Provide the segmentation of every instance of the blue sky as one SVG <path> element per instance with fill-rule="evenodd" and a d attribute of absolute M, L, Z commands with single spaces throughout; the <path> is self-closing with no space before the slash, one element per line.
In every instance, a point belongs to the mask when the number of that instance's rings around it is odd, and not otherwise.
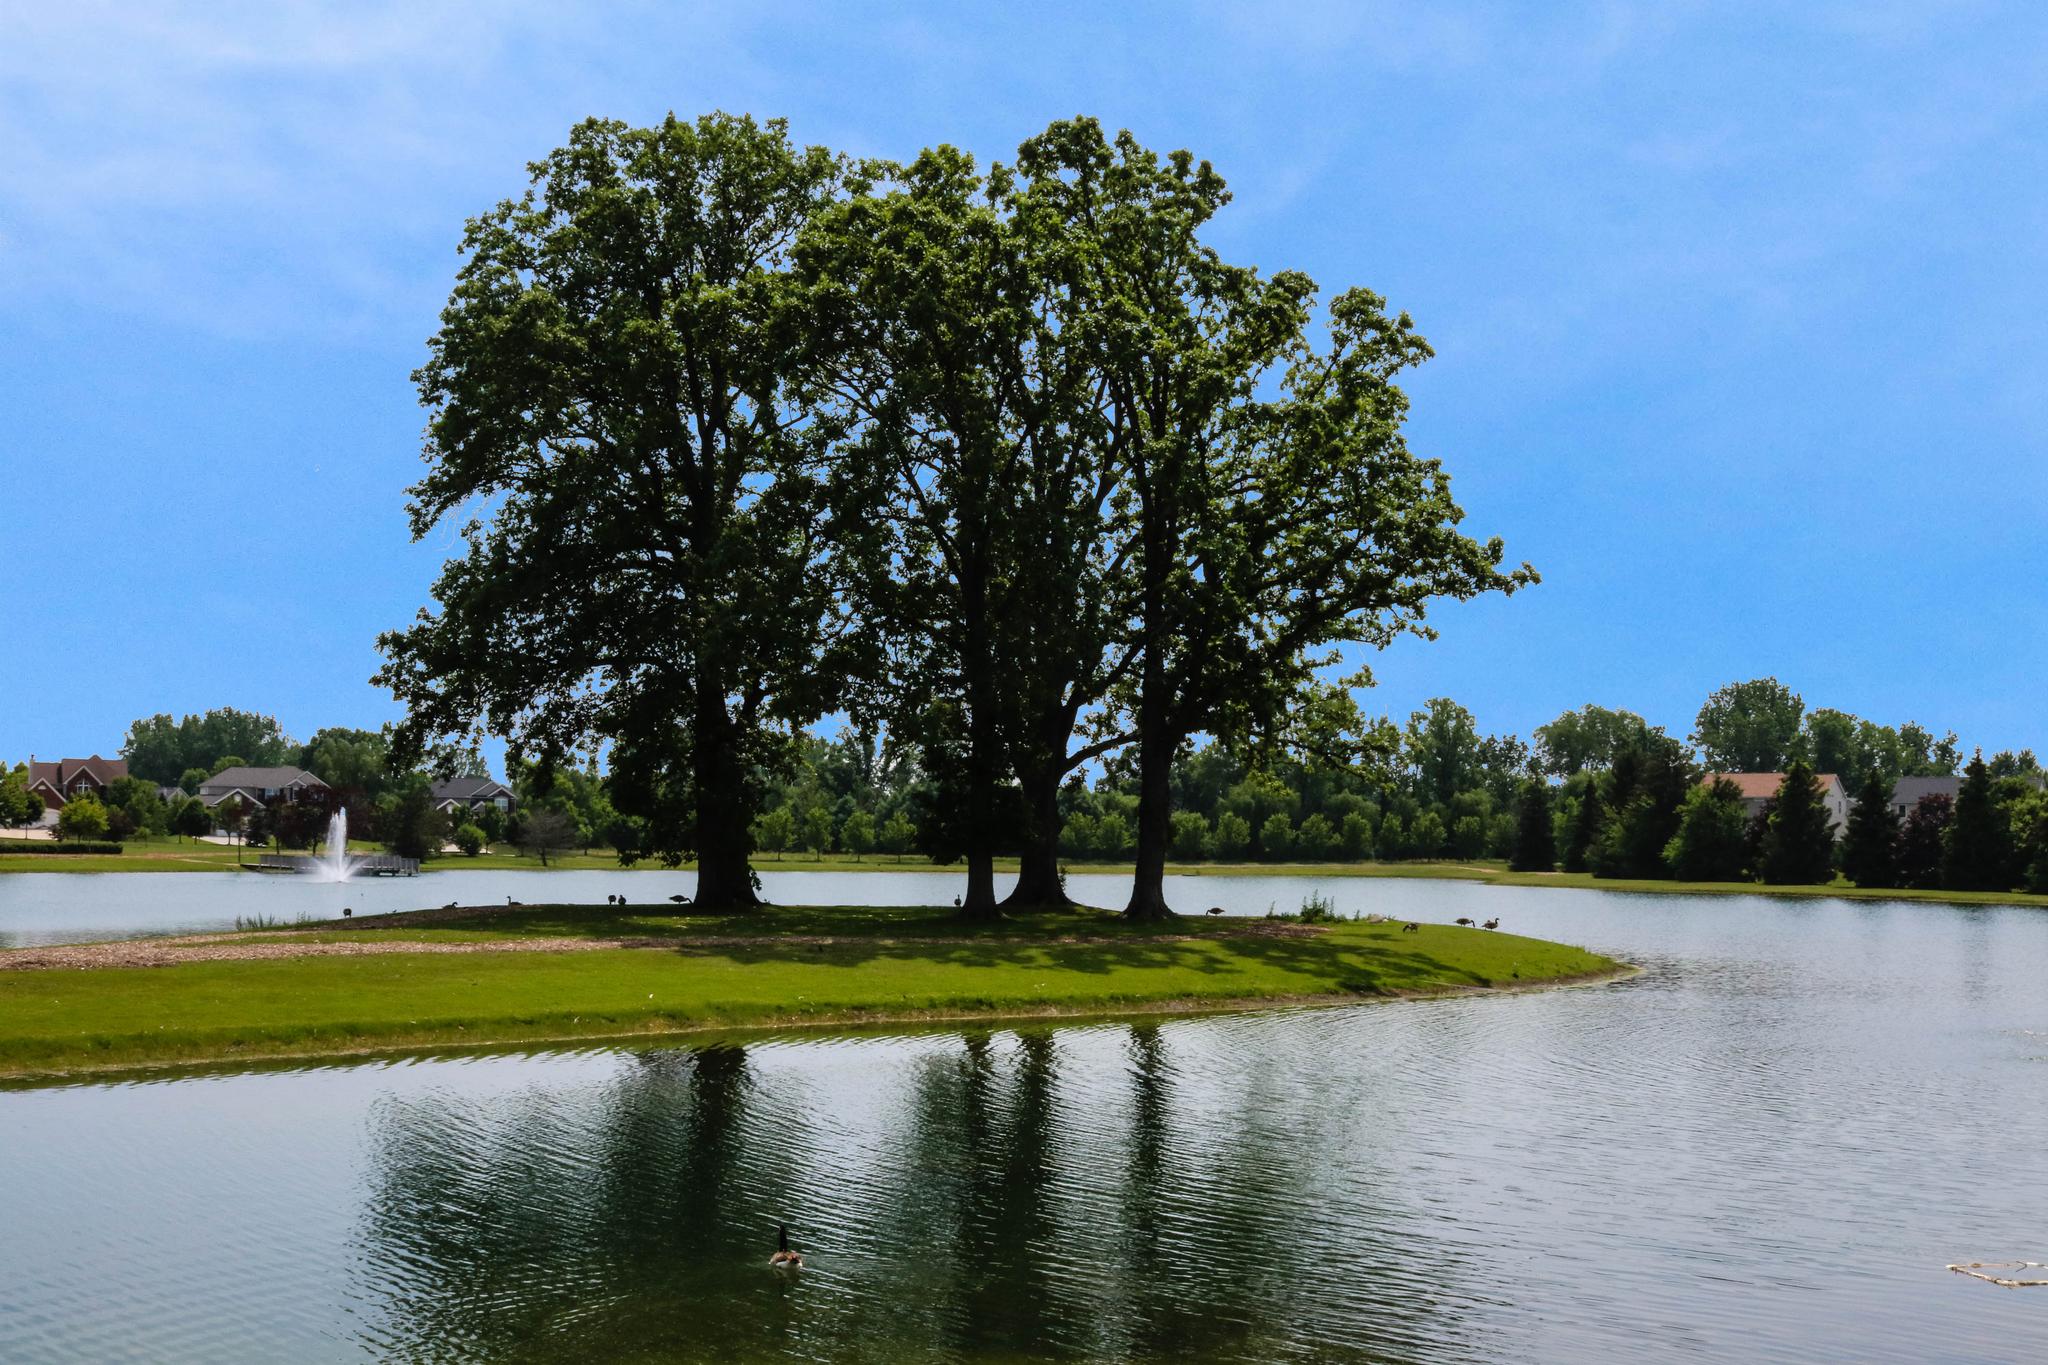
<path fill-rule="evenodd" d="M 1414 315 L 1439 357 L 1414 378 L 1413 444 L 1446 460 L 1475 531 L 1500 534 L 1545 577 L 1527 594 L 1440 612 L 1443 639 L 1377 655 L 1368 708 L 1400 716 L 1436 694 L 1460 698 L 1488 730 L 1521 732 L 1586 701 L 1633 708 L 1680 734 L 1714 685 L 1774 673 L 1816 704 L 1959 730 L 1967 743 L 2044 746 L 2043 542 L 2048 474 L 2048 7 L 1994 3 L 1690 4 L 840 6 L 836 5 L 0 5 L 0 543 L 12 548 L 0 612 L 0 756 L 112 753 L 135 716 L 233 705 L 275 713 L 293 733 L 393 719 L 392 702 L 370 686 L 376 632 L 410 619 L 450 542 L 409 543 L 401 491 L 417 474 L 421 417 L 409 379 L 452 280 L 462 219 L 521 188 L 525 166 L 588 114 L 643 121 L 719 108 L 790 118 L 797 136 L 860 154 L 905 155 L 942 140 L 997 158 L 1052 119 L 1081 112 L 1213 160 L 1236 192 L 1212 239 L 1231 259 L 1374 288 Z"/>

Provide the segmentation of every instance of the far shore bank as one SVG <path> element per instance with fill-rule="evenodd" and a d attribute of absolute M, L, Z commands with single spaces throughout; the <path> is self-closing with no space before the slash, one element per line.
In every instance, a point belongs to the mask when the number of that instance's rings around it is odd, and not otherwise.
<path fill-rule="evenodd" d="M 1961 905 L 2012 905 L 2048 908 L 2048 894 L 1860 887 L 1842 880 L 1818 885 L 1601 879 L 1586 873 L 1513 872 L 1500 860 L 1420 860 L 1396 862 L 1234 862 L 1168 863 L 1167 875 L 1179 877 L 1379 878 L 1457 880 L 1504 886 L 1556 887 L 1628 894 L 1734 895 L 1928 902 Z M 239 869 L 235 849 L 155 840 L 119 855 L 10 854 L 0 839 L 0 875 L 11 872 L 50 873 L 105 873 L 233 872 Z M 442 856 L 424 863 L 422 873 L 485 871 L 633 873 L 694 870 L 694 862 L 670 869 L 655 861 L 623 868 L 612 853 L 552 854 L 546 867 L 536 858 L 508 851 L 493 851 L 476 857 Z M 756 872 L 917 873 L 961 872 L 960 864 L 938 865 L 912 855 L 879 854 L 857 859 L 842 855 L 812 856 L 758 855 L 753 862 Z M 1072 874 L 1131 876 L 1131 863 L 1072 861 L 1063 865 Z M 1016 858 L 997 858 L 994 865 L 998 875 L 1018 871 Z M 251 871 L 257 852 L 246 851 L 240 871 Z M 367 854 L 379 851 L 366 843 L 350 851 Z"/>
<path fill-rule="evenodd" d="M 927 907 L 788 907 L 735 918 L 576 906 L 466 908 L 129 945 L 0 950 L 0 1077 L 108 1072 L 158 1066 L 386 1052 L 438 1047 L 682 1036 L 723 1030 L 1157 1015 L 1536 988 L 1610 980 L 1633 969 L 1577 947 L 1457 926 L 1201 919 L 1133 926 L 1104 911 L 1057 912 L 973 925 Z M 104 946 L 106 965 L 73 959 Z M 156 965 L 122 965 L 143 950 Z"/>

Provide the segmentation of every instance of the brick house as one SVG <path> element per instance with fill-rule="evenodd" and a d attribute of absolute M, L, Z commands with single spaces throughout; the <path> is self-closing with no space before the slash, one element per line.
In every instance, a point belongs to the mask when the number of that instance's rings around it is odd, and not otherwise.
<path fill-rule="evenodd" d="M 86 793 L 101 799 L 111 784 L 129 775 L 126 761 L 117 759 L 104 759 L 96 754 L 86 759 L 69 758 L 41 763 L 31 756 L 28 766 L 27 789 L 41 797 L 46 810 L 54 812 L 62 809 L 68 800 Z"/>

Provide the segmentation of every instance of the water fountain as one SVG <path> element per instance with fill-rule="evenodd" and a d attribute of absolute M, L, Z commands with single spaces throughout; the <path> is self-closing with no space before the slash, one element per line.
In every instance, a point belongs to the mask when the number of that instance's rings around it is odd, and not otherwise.
<path fill-rule="evenodd" d="M 332 882 L 345 882 L 351 879 L 352 866 L 347 850 L 347 818 L 345 809 L 337 808 L 331 816 L 321 857 L 312 863 L 320 880 Z"/>

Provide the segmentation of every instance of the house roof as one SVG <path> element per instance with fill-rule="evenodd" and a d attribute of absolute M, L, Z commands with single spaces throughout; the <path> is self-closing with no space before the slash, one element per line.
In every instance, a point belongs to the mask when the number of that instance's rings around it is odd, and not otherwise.
<path fill-rule="evenodd" d="M 298 784 L 324 788 L 327 784 L 313 774 L 295 766 L 262 767 L 234 766 L 210 777 L 201 785 L 202 792 L 235 789 L 265 790 L 286 788 Z"/>
<path fill-rule="evenodd" d="M 91 775 L 99 785 L 105 786 L 128 776 L 128 767 L 124 760 L 102 758 L 96 754 L 86 759 L 71 758 L 30 763 L 28 781 L 31 786 L 42 780 L 58 790 L 66 787 L 82 772 Z"/>
<path fill-rule="evenodd" d="M 1954 775 L 1900 777 L 1894 784 L 1891 801 L 1894 806 L 1914 807 L 1922 797 L 1930 795 L 1942 795 L 1954 799 L 1959 792 L 1960 778 Z"/>
<path fill-rule="evenodd" d="M 432 797 L 437 801 L 452 800 L 465 801 L 479 799 L 489 799 L 512 794 L 510 788 L 488 777 L 459 777 L 451 779 L 436 781 L 432 784 Z"/>
<path fill-rule="evenodd" d="M 1737 787 L 1742 797 L 1747 800 L 1767 800 L 1775 797 L 1782 786 L 1785 774 L 1781 772 L 1768 773 L 1708 773 L 1701 778 L 1701 785 L 1708 785 L 1718 778 L 1728 780 Z M 1816 774 L 1824 790 L 1831 787 L 1839 789 L 1842 785 L 1838 776 L 1832 773 Z"/>

